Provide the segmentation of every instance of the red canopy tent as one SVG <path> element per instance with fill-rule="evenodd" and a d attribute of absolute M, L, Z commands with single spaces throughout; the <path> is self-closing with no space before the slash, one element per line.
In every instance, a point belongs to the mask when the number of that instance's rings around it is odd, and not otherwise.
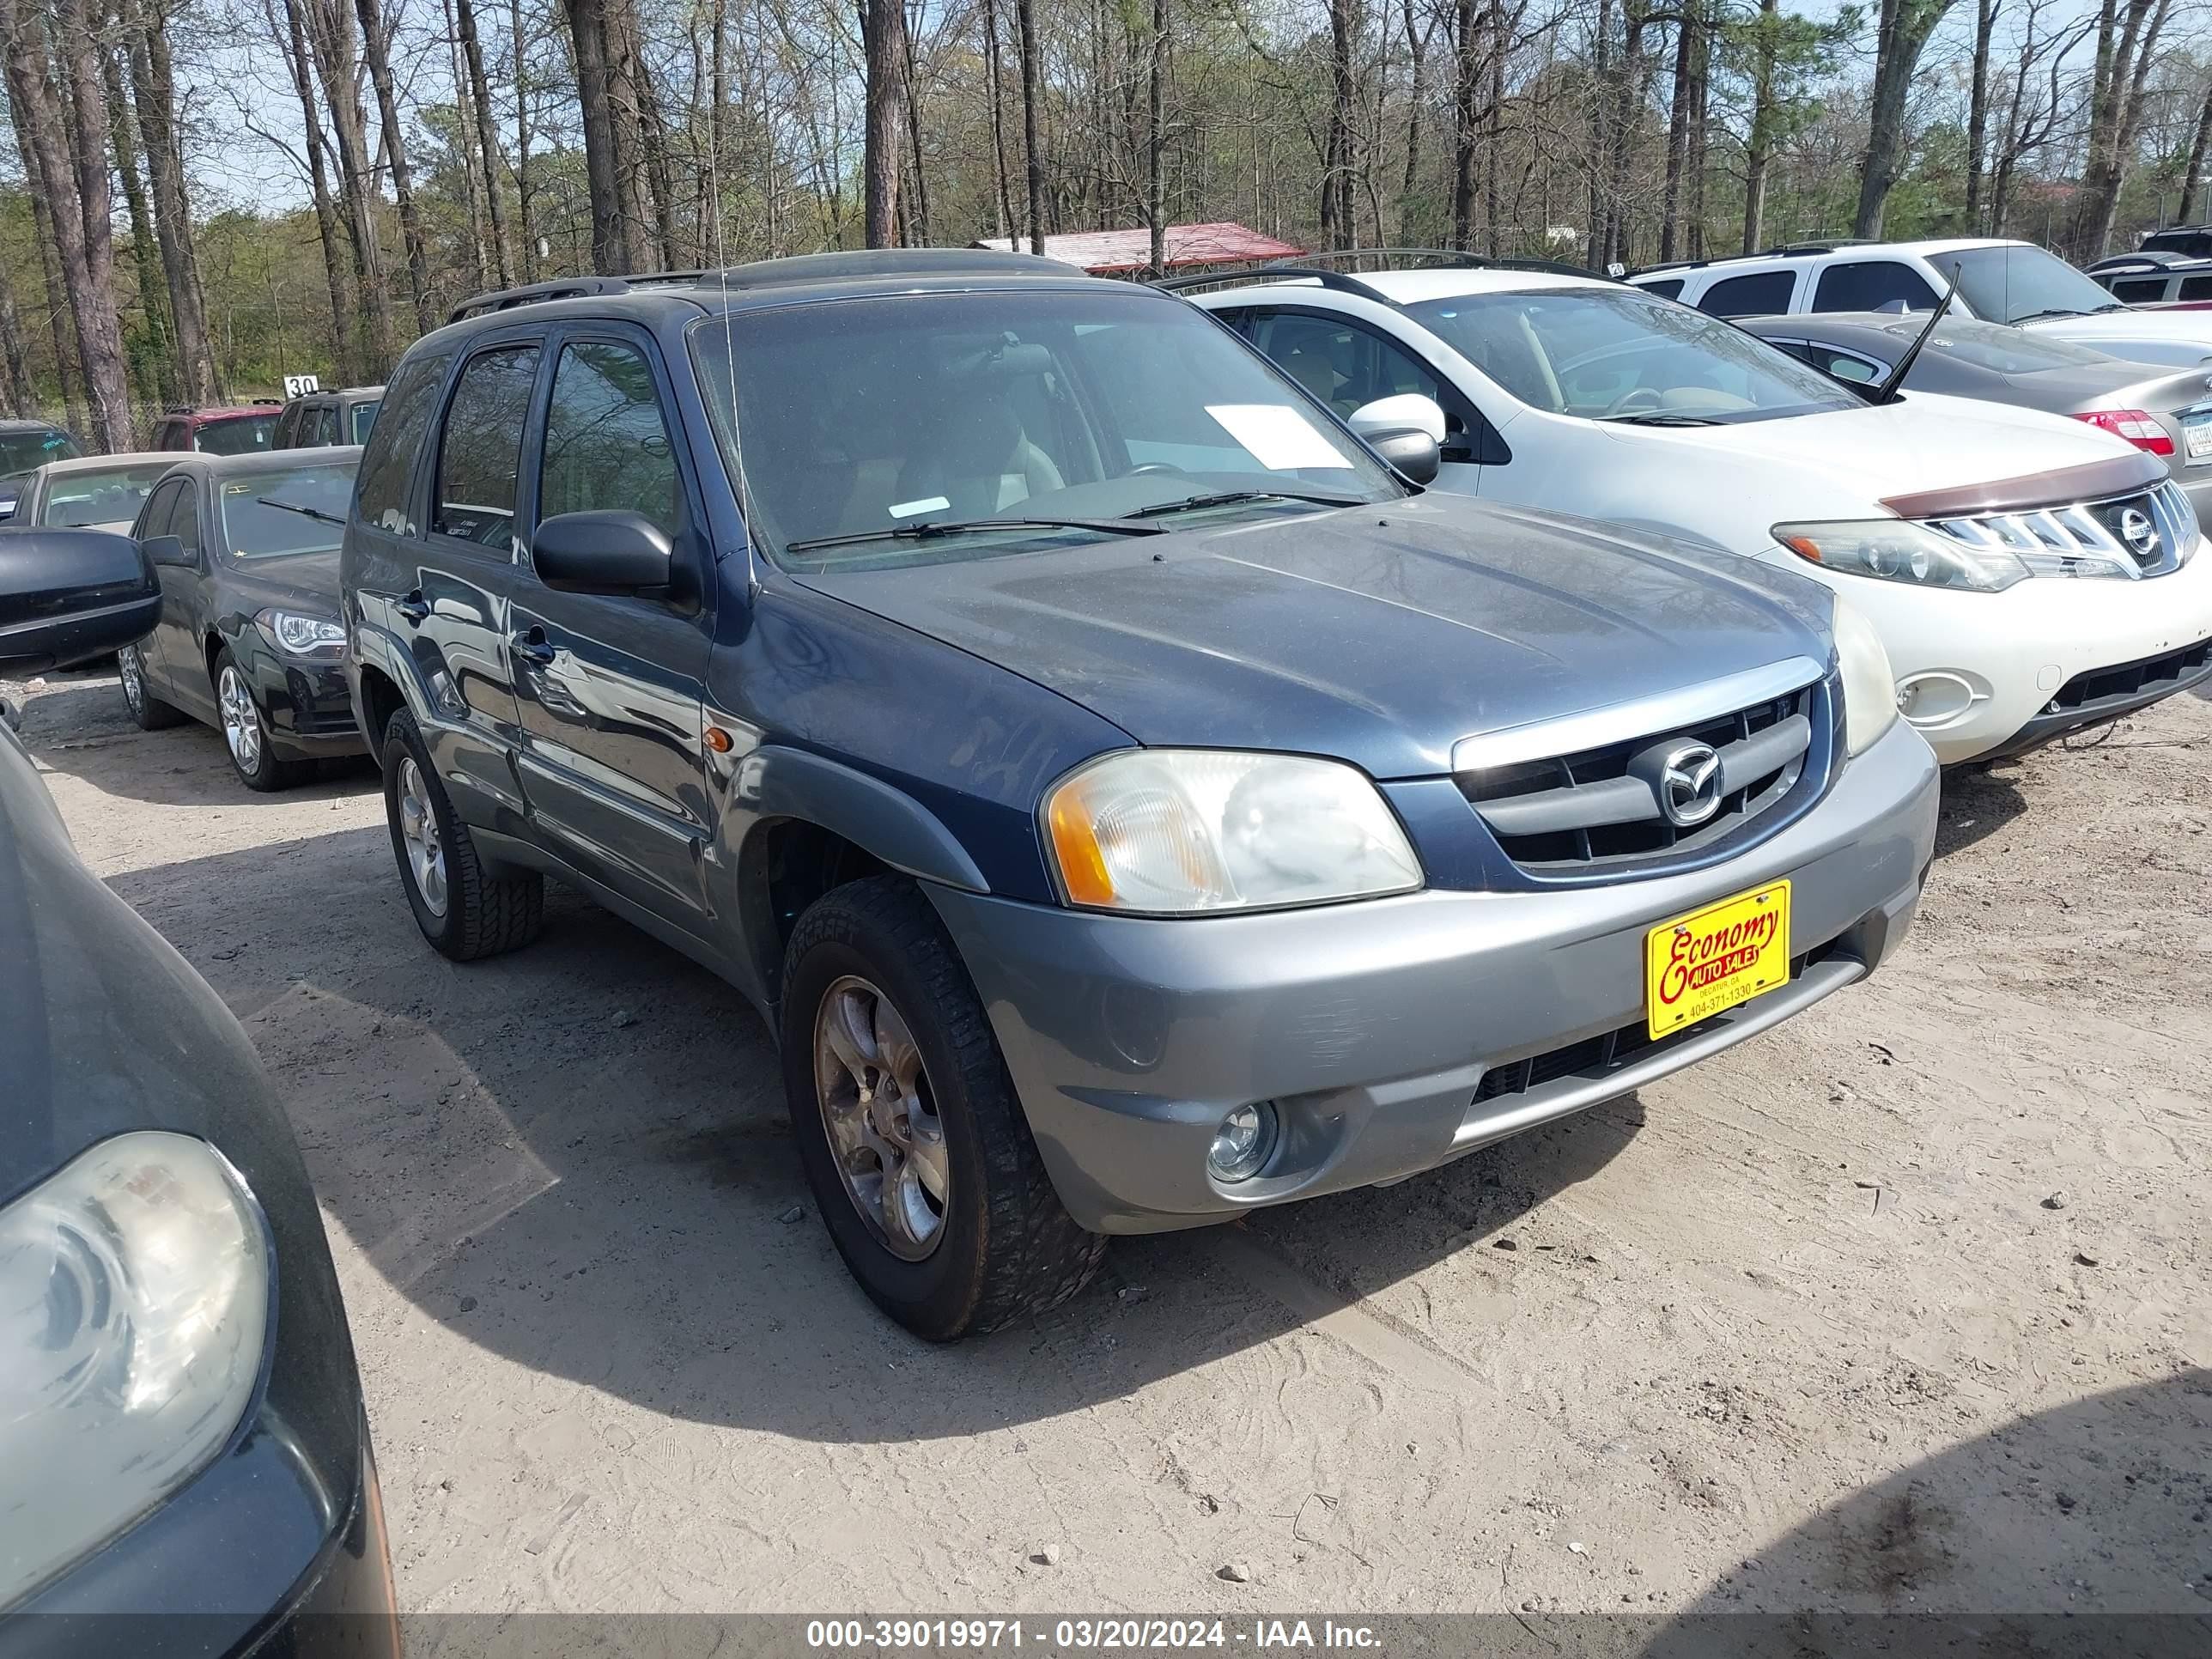
<path fill-rule="evenodd" d="M 1265 261 L 1298 255 L 1307 250 L 1267 236 L 1231 222 L 1170 226 L 1164 233 L 1165 266 L 1170 269 Z M 1129 229 L 1048 234 L 1044 239 L 1044 257 L 1074 264 L 1097 275 L 1118 275 L 1146 270 L 1150 265 L 1150 229 L 1141 227 Z M 1001 251 L 1028 251 L 1029 239 L 994 238 L 978 240 L 975 246 Z"/>

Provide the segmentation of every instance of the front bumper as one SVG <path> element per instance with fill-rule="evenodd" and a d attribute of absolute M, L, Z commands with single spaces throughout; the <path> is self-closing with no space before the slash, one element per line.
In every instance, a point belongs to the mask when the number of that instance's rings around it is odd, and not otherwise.
<path fill-rule="evenodd" d="M 341 660 L 315 661 L 287 657 L 260 637 L 255 629 L 248 666 L 274 748 L 286 759 L 319 758 L 368 752 L 356 719 L 344 664 Z"/>
<path fill-rule="evenodd" d="M 1253 1206 L 1399 1180 L 1506 1136 L 1618 1096 L 1751 1036 L 1872 970 L 1909 927 L 1932 854 L 1939 784 L 1928 746 L 1901 723 L 1843 770 L 1815 810 L 1744 854 L 1711 869 L 1602 887 L 1511 893 L 1429 890 L 1397 898 L 1253 916 L 1162 921 L 1089 915 L 931 886 L 928 890 L 978 986 L 1045 1162 L 1064 1204 L 1081 1224 L 1104 1232 L 1149 1232 L 1224 1220 Z M 1607 1036 L 1644 1019 L 1644 937 L 1650 927 L 1784 876 L 1793 882 L 1793 952 L 1812 958 L 1793 982 L 1673 1040 L 1616 1061 Z M 1237 1104 L 1273 1100 L 1283 1123 L 1279 1148 L 1261 1176 L 1226 1187 L 1207 1176 L 1204 1158 L 1220 1118 Z M 1484 1074 L 1538 1054 L 1569 1069 L 1508 1093 L 1483 1091 Z M 1589 1043 L 1605 1055 L 1576 1068 L 1575 1046 Z"/>
<path fill-rule="evenodd" d="M 161 1505 L 0 1620 L 0 1659 L 75 1659 L 89 1653 L 141 1659 L 399 1659 L 399 1638 L 380 1489 L 365 1420 L 362 1423 L 351 1491 L 332 1492 L 295 1436 L 264 1407 L 252 1432 Z"/>
<path fill-rule="evenodd" d="M 1915 723 L 1944 765 L 1996 757 L 2127 710 L 2116 708 L 2087 719 L 2054 722 L 2039 736 L 2029 731 L 2062 689 L 2082 675 L 2175 652 L 2212 636 L 2212 544 L 2201 543 L 2195 556 L 2178 571 L 2142 580 L 2031 578 L 1998 593 L 1954 592 L 1865 578 L 1830 576 L 1826 582 L 1867 615 L 1881 636 L 1900 687 L 1922 676 L 1951 676 L 1936 686 L 1966 705 Z M 2169 686 L 2130 705 L 2137 708 L 2180 688 Z M 1956 684 L 1971 688 L 1970 703 Z"/>

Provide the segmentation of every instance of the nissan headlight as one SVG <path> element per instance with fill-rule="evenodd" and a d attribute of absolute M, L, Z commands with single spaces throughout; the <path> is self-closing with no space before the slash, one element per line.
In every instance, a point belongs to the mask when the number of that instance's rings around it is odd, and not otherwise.
<path fill-rule="evenodd" d="M 255 619 L 285 653 L 299 657 L 327 658 L 338 656 L 345 643 L 343 627 L 336 621 L 273 608 L 260 611 Z"/>
<path fill-rule="evenodd" d="M 2018 545 L 1970 543 L 1904 519 L 1778 525 L 1771 531 L 1777 541 L 1802 559 L 1830 571 L 1960 591 L 1998 592 L 2033 575 L 2087 578 L 2126 578 L 2131 574 L 2117 557 L 2069 546 L 2063 550 L 2023 534 Z"/>
<path fill-rule="evenodd" d="M 1153 915 L 1183 915 L 1302 905 L 1413 890 L 1422 884 L 1421 866 L 1400 824 L 1373 782 L 1352 765 L 1315 758 L 1231 751 L 1148 750 L 1117 752 L 1084 767 L 1056 786 L 1043 804 L 1045 838 L 1064 898 L 1078 907 Z"/>
<path fill-rule="evenodd" d="M 264 1224 L 258 1206 L 232 1167 L 202 1139 L 173 1133 L 143 1130 L 102 1141 L 0 1211 L 0 1607 L 16 1601 L 122 1532 L 215 1460 L 256 1393 L 269 1318 L 270 1268 Z"/>
<path fill-rule="evenodd" d="M 1856 757 L 1877 740 L 1898 718 L 1897 695 L 1892 668 L 1884 647 L 1872 623 L 1840 596 L 1835 601 L 1832 623 L 1841 678 L 1844 709 L 1845 741 L 1848 755 Z"/>

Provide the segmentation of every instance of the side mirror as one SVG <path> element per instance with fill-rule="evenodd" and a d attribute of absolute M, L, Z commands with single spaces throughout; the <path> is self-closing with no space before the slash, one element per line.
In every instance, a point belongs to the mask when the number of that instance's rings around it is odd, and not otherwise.
<path fill-rule="evenodd" d="M 1384 398 L 1362 405 L 1349 416 L 1347 424 L 1371 449 L 1412 482 L 1425 485 L 1436 479 L 1441 466 L 1441 446 L 1446 433 L 1445 414 L 1435 400 L 1420 393 L 1404 393 Z"/>
<path fill-rule="evenodd" d="M 18 676 L 64 668 L 105 655 L 150 634 L 160 619 L 163 598 L 157 579 L 139 545 L 126 536 L 88 530 L 18 531 L 0 538 L 0 671 Z"/>
<path fill-rule="evenodd" d="M 671 540 L 659 528 L 641 514 L 628 511 L 586 511 L 561 514 L 539 523 L 532 541 L 532 559 L 538 576 L 550 589 L 586 593 L 623 594 L 670 586 L 675 569 Z"/>
<path fill-rule="evenodd" d="M 153 565 L 190 568 L 196 568 L 196 561 L 185 553 L 180 539 L 175 536 L 165 535 L 145 538 L 139 544 Z"/>

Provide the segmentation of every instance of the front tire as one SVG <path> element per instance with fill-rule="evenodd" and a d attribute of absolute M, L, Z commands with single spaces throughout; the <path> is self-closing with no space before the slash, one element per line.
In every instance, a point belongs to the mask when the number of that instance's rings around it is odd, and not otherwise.
<path fill-rule="evenodd" d="M 142 649 L 135 644 L 124 647 L 117 653 L 118 678 L 126 707 L 140 729 L 149 731 L 173 727 L 187 717 L 180 711 L 152 694 Z"/>
<path fill-rule="evenodd" d="M 282 759 L 276 754 L 264 718 L 249 683 L 228 647 L 219 653 L 215 667 L 215 684 L 220 725 L 234 768 L 249 788 L 264 793 L 282 791 L 306 781 L 313 772 L 313 762 Z"/>
<path fill-rule="evenodd" d="M 455 812 L 411 714 L 402 708 L 386 726 L 382 761 L 385 799 L 393 848 L 411 910 L 424 937 L 439 952 L 456 961 L 474 960 L 517 949 L 534 940 L 543 927 L 544 880 L 536 872 L 496 876 L 484 867 L 466 825 Z"/>
<path fill-rule="evenodd" d="M 1082 1229 L 1062 1207 L 1041 1158 L 977 994 L 934 912 L 909 879 L 884 875 L 834 889 L 801 915 L 786 951 L 781 1034 L 787 1097 L 810 1187 L 836 1248 L 866 1293 L 896 1322 L 933 1342 L 988 1332 L 1068 1299 L 1097 1270 L 1108 1240 Z"/>

